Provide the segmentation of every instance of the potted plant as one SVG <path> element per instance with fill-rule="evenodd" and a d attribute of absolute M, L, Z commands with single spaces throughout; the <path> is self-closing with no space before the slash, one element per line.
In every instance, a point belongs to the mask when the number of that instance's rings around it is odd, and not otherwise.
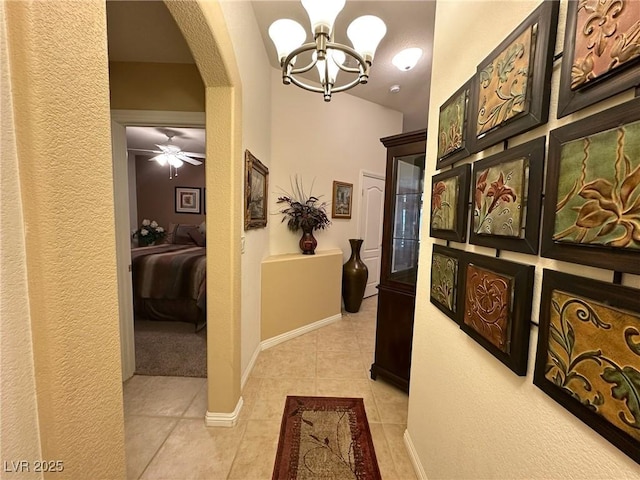
<path fill-rule="evenodd" d="M 133 237 L 138 239 L 138 246 L 147 246 L 155 244 L 156 241 L 164 238 L 166 233 L 163 227 L 159 226 L 155 220 L 151 221 L 147 219 L 144 219 L 141 226 L 134 232 Z"/>
<path fill-rule="evenodd" d="M 313 255 L 318 242 L 313 235 L 313 231 L 327 228 L 331 223 L 326 212 L 327 203 L 320 201 L 319 197 L 306 194 L 302 185 L 298 178 L 299 177 L 295 177 L 295 186 L 292 182 L 292 188 L 293 194 L 285 193 L 285 195 L 278 197 L 277 203 L 285 203 L 287 206 L 278 211 L 284 215 L 282 222 L 287 221 L 287 225 L 288 229 L 294 232 L 302 230 L 303 234 L 300 240 L 299 244 L 303 254 Z"/>

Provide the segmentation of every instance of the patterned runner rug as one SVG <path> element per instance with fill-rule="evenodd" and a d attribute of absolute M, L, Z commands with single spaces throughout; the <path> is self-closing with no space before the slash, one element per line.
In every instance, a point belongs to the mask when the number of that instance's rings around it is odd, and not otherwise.
<path fill-rule="evenodd" d="M 282 420 L 278 447 L 272 480 L 293 479 L 356 479 L 377 480 L 381 478 L 362 398 L 313 397 L 288 396 L 286 402 Z"/>

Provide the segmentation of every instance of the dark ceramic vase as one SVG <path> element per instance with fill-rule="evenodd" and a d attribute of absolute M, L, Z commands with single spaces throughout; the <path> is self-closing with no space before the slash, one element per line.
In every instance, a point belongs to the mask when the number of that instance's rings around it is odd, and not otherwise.
<path fill-rule="evenodd" d="M 314 255 L 317 244 L 317 241 L 313 235 L 313 228 L 309 227 L 302 227 L 303 234 L 299 242 L 299 245 L 302 251 L 302 254 L 309 255 Z"/>
<path fill-rule="evenodd" d="M 342 290 L 345 308 L 346 312 L 354 313 L 359 311 L 363 298 L 368 278 L 368 269 L 366 265 L 360 258 L 360 251 L 363 241 L 362 239 L 349 239 L 351 247 L 351 255 L 348 261 L 343 265 Z"/>

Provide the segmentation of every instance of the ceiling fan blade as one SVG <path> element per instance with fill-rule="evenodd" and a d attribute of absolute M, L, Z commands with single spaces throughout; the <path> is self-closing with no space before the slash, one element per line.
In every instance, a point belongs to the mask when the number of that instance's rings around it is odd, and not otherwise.
<path fill-rule="evenodd" d="M 133 152 L 150 153 L 154 153 L 159 154 L 164 152 L 161 151 L 154 150 L 142 149 L 128 148 L 128 151 Z"/>
<path fill-rule="evenodd" d="M 179 159 L 185 162 L 189 163 L 193 165 L 201 165 L 203 162 L 200 161 L 192 158 L 182 153 L 176 155 Z"/>
<path fill-rule="evenodd" d="M 191 157 L 200 158 L 204 159 L 207 156 L 203 153 L 191 152 L 182 151 L 181 153 L 187 155 Z"/>

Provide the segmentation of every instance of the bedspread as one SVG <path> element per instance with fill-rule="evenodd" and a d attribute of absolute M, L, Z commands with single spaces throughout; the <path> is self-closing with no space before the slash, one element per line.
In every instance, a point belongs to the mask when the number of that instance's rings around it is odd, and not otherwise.
<path fill-rule="evenodd" d="M 163 299 L 167 300 L 180 299 L 192 299 L 202 311 L 206 310 L 206 248 L 189 245 L 164 244 L 157 246 L 137 248 L 132 250 L 132 271 L 134 296 L 145 299 Z"/>

